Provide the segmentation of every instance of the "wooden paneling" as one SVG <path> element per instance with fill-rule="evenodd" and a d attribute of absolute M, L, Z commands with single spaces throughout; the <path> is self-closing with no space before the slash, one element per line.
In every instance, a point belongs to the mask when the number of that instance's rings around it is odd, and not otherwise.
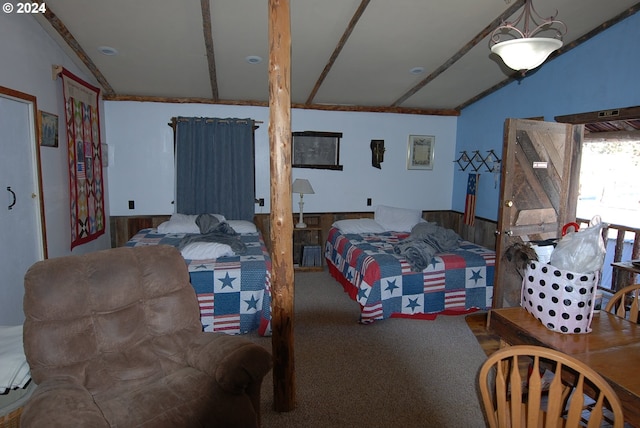
<path fill-rule="evenodd" d="M 477 217 L 474 226 L 464 225 L 463 220 L 463 213 L 452 211 L 423 211 L 423 218 L 428 221 L 434 222 L 446 228 L 454 230 L 464 239 L 491 249 L 495 249 L 495 234 L 497 222 Z M 149 227 L 156 227 L 161 223 L 169 219 L 170 215 L 158 215 L 154 216 L 114 216 L 110 217 L 112 247 L 124 246 L 128 240 L 140 230 Z M 320 226 L 322 230 L 322 236 L 326 239 L 331 226 L 335 221 L 345 219 L 374 218 L 374 212 L 335 212 L 333 213 L 307 213 L 305 217 L 318 216 Z M 254 215 L 254 222 L 263 235 L 267 248 L 271 250 L 270 240 L 269 213 L 262 213 Z"/>
<path fill-rule="evenodd" d="M 464 239 L 491 249 L 495 249 L 495 240 L 496 222 L 476 217 L 475 226 L 464 225 L 462 219 L 464 214 L 453 211 L 424 211 L 422 216 L 426 221 L 434 222 L 446 228 L 454 230 Z M 320 226 L 322 229 L 322 235 L 326 238 L 330 229 L 332 224 L 336 221 L 345 219 L 374 218 L 374 212 L 339 212 L 337 213 L 308 213 L 309 216 L 318 216 L 320 219 Z M 265 237 L 269 237 L 269 213 L 264 214 L 255 214 L 254 221 Z M 267 247 L 270 249 L 270 243 L 266 242 Z"/>
<path fill-rule="evenodd" d="M 111 247 L 114 248 L 124 246 L 128 240 L 136 234 L 141 229 L 156 227 L 163 222 L 169 219 L 171 215 L 160 215 L 156 216 L 114 216 L 110 217 L 111 243 Z"/>

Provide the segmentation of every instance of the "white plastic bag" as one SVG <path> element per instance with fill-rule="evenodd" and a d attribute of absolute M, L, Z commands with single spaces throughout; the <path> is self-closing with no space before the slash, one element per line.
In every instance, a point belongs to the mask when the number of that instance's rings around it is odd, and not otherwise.
<path fill-rule="evenodd" d="M 601 270 L 603 264 L 606 251 L 602 235 L 602 230 L 605 224 L 601 222 L 600 216 L 594 216 L 588 228 L 568 233 L 561 238 L 551 255 L 549 263 L 554 266 L 561 269 L 581 273 L 587 273 Z"/>

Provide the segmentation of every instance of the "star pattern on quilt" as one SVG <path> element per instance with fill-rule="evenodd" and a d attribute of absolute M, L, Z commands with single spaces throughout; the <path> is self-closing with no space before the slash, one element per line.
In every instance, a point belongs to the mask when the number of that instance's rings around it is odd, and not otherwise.
<path fill-rule="evenodd" d="M 400 287 L 397 285 L 396 284 L 396 279 L 395 279 L 391 281 L 387 281 L 387 287 L 385 291 L 389 291 L 391 295 L 394 291 Z"/>
<path fill-rule="evenodd" d="M 477 285 L 478 281 L 482 279 L 481 270 L 472 270 L 472 274 L 470 280 L 473 280 Z"/>
<path fill-rule="evenodd" d="M 229 273 L 227 272 L 225 275 L 225 277 L 218 280 L 222 283 L 222 288 L 229 287 L 233 288 L 233 281 L 237 278 L 235 277 L 230 277 Z"/>
<path fill-rule="evenodd" d="M 259 299 L 256 299 L 254 295 L 252 295 L 250 300 L 244 300 L 246 304 L 247 302 L 248 308 L 246 309 L 258 309 L 257 306 Z"/>
<path fill-rule="evenodd" d="M 358 300 L 360 300 L 364 298 L 366 298 L 366 289 L 361 287 L 359 288 L 358 289 Z"/>
<path fill-rule="evenodd" d="M 418 298 L 413 299 L 409 298 L 409 301 L 406 307 L 407 308 L 411 309 L 412 312 L 414 312 L 417 307 L 420 307 L 420 305 L 418 302 Z"/>

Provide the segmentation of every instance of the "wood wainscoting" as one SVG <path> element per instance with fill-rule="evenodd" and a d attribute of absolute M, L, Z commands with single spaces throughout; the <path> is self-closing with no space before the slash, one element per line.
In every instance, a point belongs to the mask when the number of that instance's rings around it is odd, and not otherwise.
<path fill-rule="evenodd" d="M 169 220 L 170 215 L 137 215 L 135 216 L 111 216 L 110 219 L 111 241 L 111 247 L 114 248 L 124 246 L 128 240 L 132 237 L 139 231 L 146 228 L 154 228 L 163 222 Z"/>
<path fill-rule="evenodd" d="M 495 249 L 495 233 L 497 226 L 497 222 L 476 217 L 475 226 L 468 226 L 463 223 L 463 213 L 452 211 L 423 211 L 422 217 L 427 221 L 434 222 L 446 228 L 453 229 L 464 239 L 491 249 Z M 345 219 L 374 218 L 374 212 L 336 212 L 332 213 L 305 213 L 305 215 L 320 217 L 320 226 L 322 229 L 322 236 L 326 238 L 330 229 L 332 224 L 336 221 Z M 270 249 L 269 243 L 270 229 L 270 215 L 267 213 L 254 215 L 254 222 L 261 231 L 265 239 L 266 246 Z"/>
<path fill-rule="evenodd" d="M 426 221 L 435 222 L 444 227 L 455 230 L 463 239 L 491 249 L 495 249 L 495 233 L 497 226 L 497 222 L 476 217 L 475 226 L 468 226 L 463 223 L 463 213 L 452 211 L 424 211 L 422 216 Z M 113 248 L 124 246 L 128 240 L 140 230 L 146 228 L 156 227 L 161 223 L 169 219 L 171 215 L 138 215 L 134 216 L 110 216 L 111 244 Z M 322 230 L 322 236 L 326 238 L 333 223 L 338 220 L 346 219 L 373 218 L 375 212 L 336 212 L 332 213 L 308 213 L 308 215 L 319 216 Z M 254 222 L 262 233 L 269 251 L 270 249 L 270 216 L 267 212 L 254 215 Z"/>

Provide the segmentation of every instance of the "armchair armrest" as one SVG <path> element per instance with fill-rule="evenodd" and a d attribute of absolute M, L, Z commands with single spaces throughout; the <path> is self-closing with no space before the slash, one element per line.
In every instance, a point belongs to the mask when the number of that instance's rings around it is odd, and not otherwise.
<path fill-rule="evenodd" d="M 239 394 L 243 392 L 253 383 L 261 383 L 263 378 L 270 370 L 272 366 L 271 354 L 264 348 L 254 343 L 236 336 L 232 336 L 220 333 L 213 333 L 205 332 L 198 335 L 187 350 L 187 360 L 188 364 L 214 377 L 221 387 L 228 392 Z"/>
<path fill-rule="evenodd" d="M 76 426 L 88 426 L 98 428 L 108 428 L 109 425 L 87 389 L 81 385 L 66 379 L 51 379 L 39 384 L 23 410 L 20 423 L 21 428 L 37 428 L 41 427 L 62 428 Z"/>

